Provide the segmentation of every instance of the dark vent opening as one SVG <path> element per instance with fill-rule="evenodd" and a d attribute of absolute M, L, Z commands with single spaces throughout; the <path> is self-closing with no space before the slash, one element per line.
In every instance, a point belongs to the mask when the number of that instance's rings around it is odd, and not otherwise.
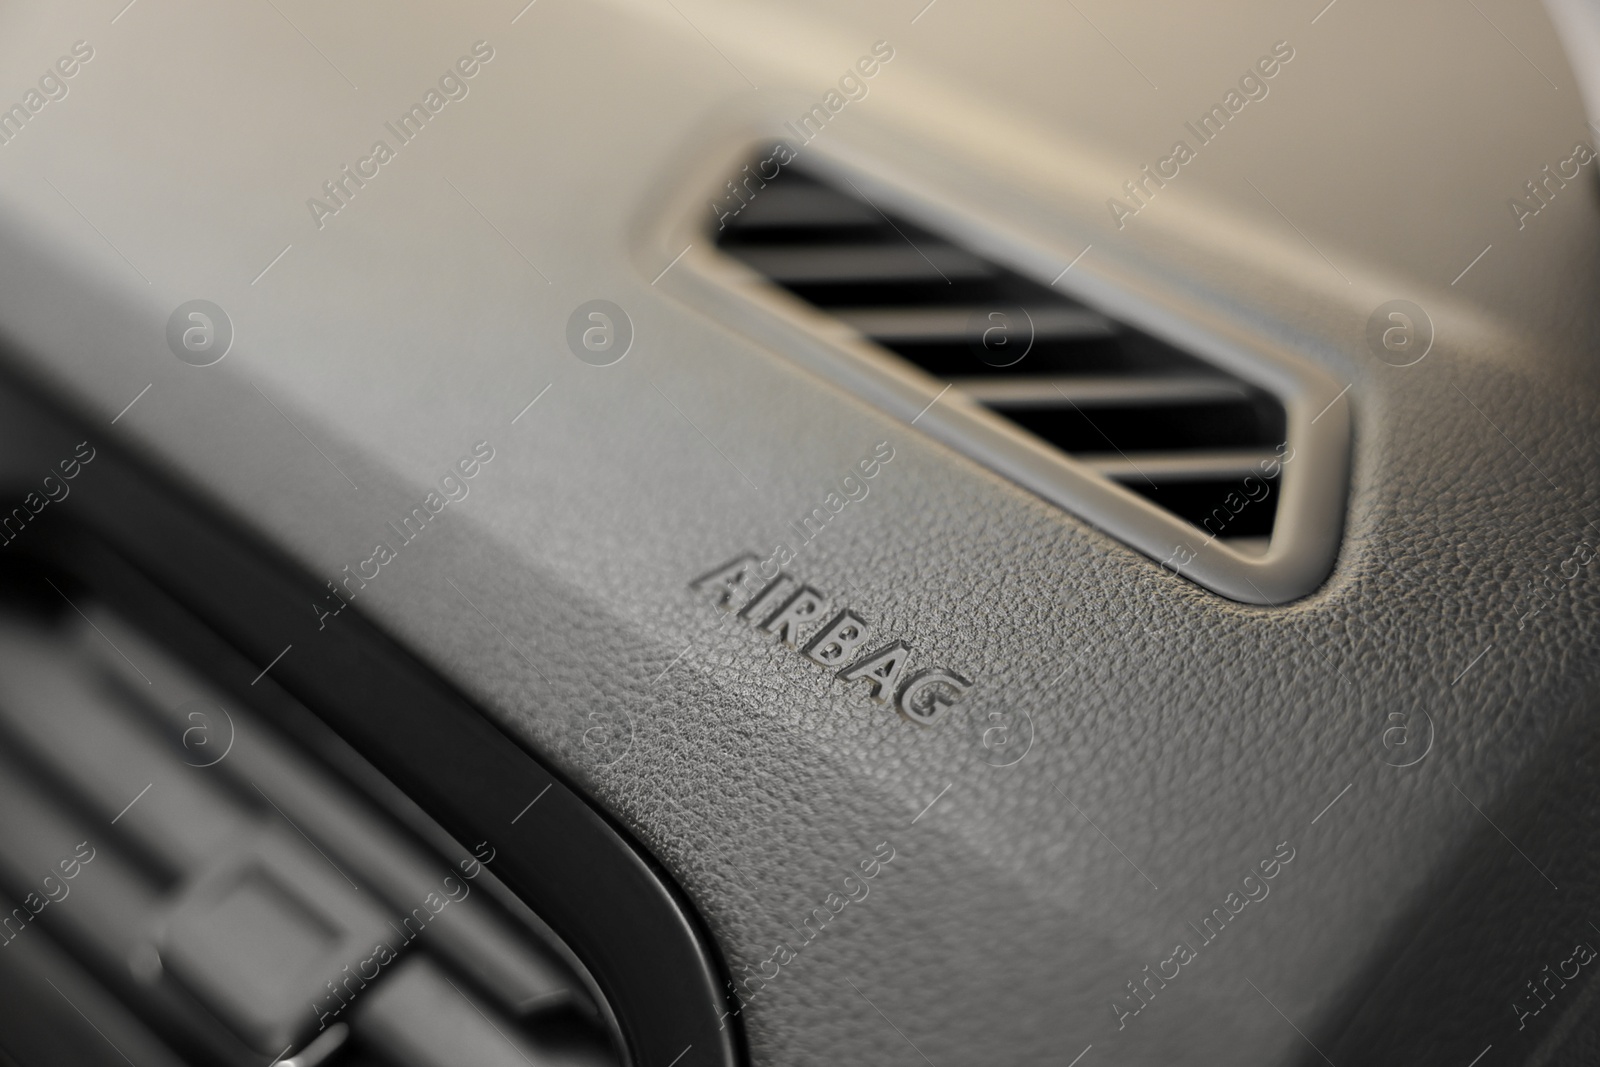
<path fill-rule="evenodd" d="M 1286 437 L 1286 415 L 1277 398 L 1235 376 L 898 215 L 886 213 L 856 191 L 791 168 L 745 196 L 742 208 L 722 218 L 717 247 L 803 301 L 835 315 L 882 348 L 947 382 L 1030 434 L 1217 538 L 1258 549 L 1271 536 L 1277 503 L 1277 447 Z"/>
<path fill-rule="evenodd" d="M 993 404 L 994 409 L 1042 439 L 1071 454 L 1108 452 L 1129 454 L 1149 450 L 1172 451 L 1195 448 L 1200 441 L 1208 448 L 1233 450 L 1261 446 L 1270 454 L 1270 443 L 1281 440 L 1281 418 L 1275 422 L 1253 398 L 1231 401 L 1161 403 L 1148 401 L 1138 406 L 1114 404 L 1096 407 L 1070 401 L 1064 394 L 1056 406 L 1020 407 L 1004 403 Z"/>
<path fill-rule="evenodd" d="M 1260 475 L 1227 480 L 1211 479 L 1203 481 L 1145 481 L 1137 476 L 1131 479 L 1117 479 L 1120 483 L 1219 539 L 1270 539 L 1277 504 L 1278 480 Z"/>

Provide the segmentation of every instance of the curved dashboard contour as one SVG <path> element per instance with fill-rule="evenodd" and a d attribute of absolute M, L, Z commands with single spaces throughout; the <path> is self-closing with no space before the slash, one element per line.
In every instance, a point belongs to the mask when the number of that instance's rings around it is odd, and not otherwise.
<path fill-rule="evenodd" d="M 1600 1038 L 1592 1002 L 1596 633 L 1596 313 L 1600 228 L 1592 133 L 1551 23 L 1535 2 L 1239 4 L 1158 12 L 1106 4 L 745 4 L 709 0 L 317 8 L 297 1 L 221 8 L 146 3 L 0 14 L 0 55 L 18 100 L 81 41 L 91 52 L 0 143 L 0 325 L 7 371 L 68 410 L 90 440 L 132 455 L 337 597 L 301 605 L 310 636 L 249 645 L 260 667 L 287 642 L 286 664 L 350 620 L 385 636 L 488 720 L 589 798 L 645 848 L 690 904 L 720 960 L 722 1008 L 677 1063 L 965 1063 L 1579 1063 Z M 1248 376 L 1241 350 L 1286 353 L 1306 387 L 1291 417 L 1350 446 L 1317 470 L 1349 485 L 1309 521 L 1337 558 L 1293 594 L 1230 598 L 1171 573 L 1157 548 L 1048 500 L 958 442 L 926 382 L 869 371 L 857 335 L 708 283 L 718 206 L 696 206 L 774 137 L 812 165 L 1038 282 L 1067 277 L 1074 297 Z M 106 468 L 87 466 L 58 507 L 135 521 L 146 505 Z M 857 619 L 878 675 L 844 679 L 817 628 Z M 971 685 L 910 702 L 930 724 L 878 697 L 929 669 Z M 696 580 L 747 557 L 785 575 L 767 612 L 764 585 Z M 424 760 L 443 756 L 347 710 L 348 730 Z M 1398 307 L 1424 355 L 1383 342 Z M 60 457 L 5 483 L 19 505 Z M 197 565 L 173 543 L 162 563 L 176 582 Z"/>

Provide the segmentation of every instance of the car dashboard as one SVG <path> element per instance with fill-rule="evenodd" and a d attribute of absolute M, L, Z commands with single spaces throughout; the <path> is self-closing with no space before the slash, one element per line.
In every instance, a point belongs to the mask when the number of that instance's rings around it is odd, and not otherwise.
<path fill-rule="evenodd" d="M 1593 101 L 1599 28 L 1579 0 L 1185 5 L 498 0 L 447 6 L 120 0 L 0 11 L 0 491 L 0 1064 L 733 1064 L 1590 1063 L 1600 1045 L 1596 952 L 1596 507 L 1600 221 Z"/>

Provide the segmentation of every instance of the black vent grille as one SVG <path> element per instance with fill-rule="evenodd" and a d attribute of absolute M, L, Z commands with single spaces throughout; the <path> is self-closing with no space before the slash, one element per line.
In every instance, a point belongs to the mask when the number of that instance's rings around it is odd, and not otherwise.
<path fill-rule="evenodd" d="M 62 576 L 39 575 L 10 555 L 0 573 L 0 812 L 0 992 L 17 1011 L 0 1012 L 0 1065 L 218 1064 L 432 1067 L 455 1063 L 605 1067 L 623 1062 L 598 1003 L 554 936 L 506 909 L 491 866 L 499 856 L 487 840 L 472 852 L 431 850 L 309 754 L 270 729 L 256 710 L 216 694 L 197 675 Z M 86 1022 L 102 1037 L 71 1047 Z"/>
<path fill-rule="evenodd" d="M 1251 554 L 1264 551 L 1273 533 L 1287 415 L 1279 399 L 1245 381 L 914 223 L 883 211 L 850 183 L 847 189 L 793 167 L 758 188 L 747 181 L 738 212 L 721 214 L 718 247 L 795 296 L 843 321 L 871 341 L 931 374 L 1107 479 L 1152 501 L 1211 537 Z"/>

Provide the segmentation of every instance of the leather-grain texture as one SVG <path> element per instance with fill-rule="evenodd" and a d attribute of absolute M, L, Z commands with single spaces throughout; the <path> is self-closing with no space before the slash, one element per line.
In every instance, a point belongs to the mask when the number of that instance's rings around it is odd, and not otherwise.
<path fill-rule="evenodd" d="M 1441 3 L 1388 13 L 1347 0 L 1318 18 L 1261 3 L 1147 26 L 1109 9 L 1089 13 L 1152 67 L 1154 92 L 1074 12 L 1027 5 L 839 14 L 684 4 L 704 38 L 669 9 L 542 2 L 518 20 L 490 4 L 394 18 L 372 33 L 330 14 L 328 47 L 367 70 L 359 97 L 296 52 L 314 86 L 203 53 L 189 61 L 197 97 L 174 99 L 107 41 L 99 74 L 118 96 L 80 85 L 55 118 L 121 161 L 115 181 L 46 127 L 0 186 L 0 326 L 19 363 L 103 426 L 148 382 L 151 392 L 104 431 L 157 460 L 330 581 L 354 564 L 480 439 L 496 450 L 470 489 L 353 601 L 593 795 L 662 861 L 703 914 L 736 982 L 761 972 L 781 941 L 799 950 L 738 1014 L 755 1063 L 1069 1063 L 1145 1063 L 1456 1062 L 1552 1040 L 1561 1001 L 1520 1031 L 1511 1004 L 1541 967 L 1593 937 L 1595 698 L 1600 577 L 1581 567 L 1531 620 L 1528 586 L 1596 540 L 1596 310 L 1600 225 L 1592 167 L 1519 231 L 1503 201 L 1587 134 L 1573 94 L 1553 91 L 1473 15 Z M 754 139 L 740 94 L 798 115 L 879 38 L 898 52 L 819 149 L 900 175 L 967 217 L 1020 231 L 1093 279 L 1140 276 L 1161 301 L 1207 307 L 1346 381 L 1355 437 L 1343 551 L 1324 587 L 1289 606 L 1250 608 L 1211 594 L 796 365 L 761 334 L 761 308 L 730 322 L 651 282 L 673 255 L 642 238 L 690 172 L 684 146 Z M 975 680 L 970 702 L 930 729 L 913 725 L 716 606 L 690 580 L 747 550 L 763 555 L 880 441 L 894 457 L 785 569 L 936 664 Z M 320 230 L 301 202 L 444 65 L 480 37 L 497 49 L 466 97 Z M 1121 232 L 1102 203 L 1279 38 L 1298 49 L 1261 101 Z M 228 307 L 240 340 L 216 368 L 187 367 L 164 348 L 166 314 L 197 294 Z M 1396 296 L 1428 307 L 1438 334 L 1425 361 L 1395 369 L 1365 348 L 1366 316 Z M 627 309 L 636 337 L 624 361 L 596 369 L 565 350 L 566 316 L 597 295 Z M 160 100 L 210 129 L 212 150 L 179 164 L 137 119 Z M 1208 943 L 1194 929 L 1286 841 L 1294 859 Z M 1536 4 L 1493 11 L 1554 78 L 1567 73 Z M 800 927 L 884 841 L 894 857 L 811 941 Z M 1120 1026 L 1114 1007 L 1183 940 L 1196 956 Z M 143 284 L 41 182 L 75 193 L 154 278 Z M 117 28 L 160 56 L 174 15 L 135 9 Z M 990 727 L 1022 721 L 1034 739 L 1020 762 L 997 768 Z M 242 17 L 189 13 L 186 33 L 227 41 Z M 254 286 L 249 278 L 287 242 L 293 249 Z"/>

